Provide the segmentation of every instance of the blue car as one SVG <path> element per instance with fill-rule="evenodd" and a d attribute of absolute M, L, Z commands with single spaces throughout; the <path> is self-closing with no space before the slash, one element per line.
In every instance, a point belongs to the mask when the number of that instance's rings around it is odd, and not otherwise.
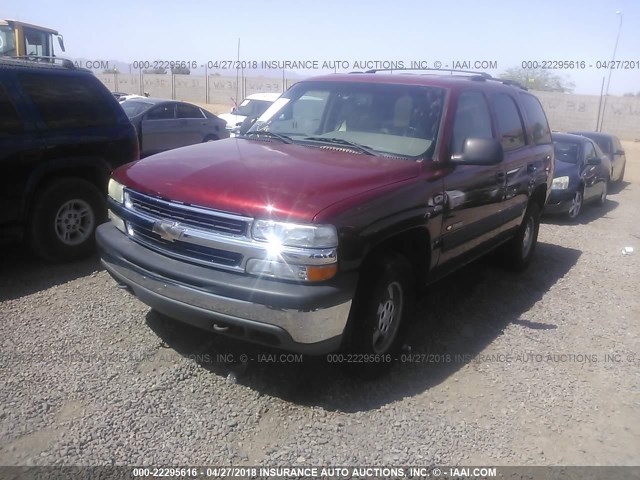
<path fill-rule="evenodd" d="M 554 177 L 549 198 L 545 207 L 545 213 L 554 214 L 565 214 L 571 219 L 577 218 L 581 212 L 584 205 L 593 202 L 600 205 L 605 205 L 607 196 L 607 188 L 610 177 L 611 166 L 610 161 L 594 141 L 584 136 L 562 133 L 552 133 L 555 152 L 555 168 Z"/>

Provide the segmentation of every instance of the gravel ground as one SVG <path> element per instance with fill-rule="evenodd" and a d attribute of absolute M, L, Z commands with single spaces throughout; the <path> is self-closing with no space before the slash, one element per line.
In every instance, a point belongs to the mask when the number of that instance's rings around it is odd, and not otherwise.
<path fill-rule="evenodd" d="M 525 274 L 512 275 L 495 266 L 490 259 L 477 262 L 433 288 L 420 302 L 406 347 L 417 361 L 397 364 L 385 378 L 373 382 L 355 381 L 322 359 L 281 362 L 279 352 L 217 337 L 163 318 L 115 286 L 95 258 L 73 265 L 53 266 L 40 263 L 20 248 L 5 250 L 0 259 L 0 465 L 289 465 L 442 464 L 465 465 L 636 465 L 640 463 L 640 227 L 636 218 L 640 197 L 640 183 L 625 183 L 603 208 L 590 207 L 577 225 L 546 218 L 541 228 L 536 261 Z M 243 354 L 251 358 L 246 366 L 229 360 Z M 624 246 L 634 246 L 634 255 L 622 256 Z M 640 167 L 640 149 L 636 149 L 632 161 Z"/>

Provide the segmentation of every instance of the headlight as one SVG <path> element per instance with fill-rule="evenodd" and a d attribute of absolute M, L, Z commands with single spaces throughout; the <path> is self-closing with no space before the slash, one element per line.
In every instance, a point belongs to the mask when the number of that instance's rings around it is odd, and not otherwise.
<path fill-rule="evenodd" d="M 568 189 L 569 183 L 569 177 L 567 176 L 561 176 L 563 177 L 558 177 L 553 179 L 551 188 L 554 190 L 564 190 Z"/>
<path fill-rule="evenodd" d="M 331 225 L 306 225 L 272 221 L 268 220 L 258 220 L 254 222 L 252 230 L 252 236 L 255 240 L 269 243 L 276 249 L 281 246 L 285 246 L 307 248 L 329 248 L 338 246 L 338 241 L 336 229 Z"/>
<path fill-rule="evenodd" d="M 335 227 L 331 225 L 313 225 L 297 224 L 267 220 L 255 220 L 252 229 L 252 236 L 254 240 L 266 243 L 266 251 L 268 255 L 266 259 L 248 259 L 246 267 L 247 273 L 259 276 L 299 281 L 313 282 L 327 280 L 335 276 L 337 272 L 336 248 L 338 244 L 338 239 Z"/>
<path fill-rule="evenodd" d="M 124 186 L 113 179 L 110 179 L 108 185 L 108 196 L 118 203 L 122 204 L 124 201 Z"/>

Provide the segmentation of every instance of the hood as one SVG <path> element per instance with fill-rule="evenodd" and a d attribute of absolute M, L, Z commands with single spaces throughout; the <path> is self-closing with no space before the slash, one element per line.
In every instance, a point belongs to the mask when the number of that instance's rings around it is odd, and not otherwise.
<path fill-rule="evenodd" d="M 229 113 L 224 113 L 226 114 L 221 114 L 217 115 L 217 117 L 224 120 L 230 128 L 234 127 L 237 125 L 242 123 L 246 117 L 241 115 L 237 115 Z"/>
<path fill-rule="evenodd" d="M 116 180 L 133 189 L 153 196 L 247 216 L 309 222 L 322 210 L 347 198 L 384 186 L 415 177 L 419 174 L 421 167 L 415 161 L 389 158 L 267 141 L 231 138 L 167 151 L 124 166 L 116 170 L 113 175 Z"/>
<path fill-rule="evenodd" d="M 561 161 L 556 159 L 554 173 L 554 178 L 565 176 L 577 176 L 578 174 L 579 166 L 575 164 Z"/>

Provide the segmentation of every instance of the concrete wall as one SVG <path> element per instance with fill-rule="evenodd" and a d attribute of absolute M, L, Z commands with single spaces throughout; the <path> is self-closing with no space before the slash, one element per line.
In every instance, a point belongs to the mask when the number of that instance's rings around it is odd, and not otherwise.
<path fill-rule="evenodd" d="M 213 75 L 208 77 L 191 75 L 149 74 L 97 74 L 98 78 L 112 91 L 140 94 L 147 92 L 153 97 L 167 98 L 202 103 L 233 105 L 232 98 L 237 98 L 238 102 L 248 95 L 263 92 L 282 92 L 297 81 L 290 79 L 259 77 L 237 77 Z"/>
<path fill-rule="evenodd" d="M 142 94 L 147 91 L 153 97 L 169 98 L 200 103 L 232 105 L 232 97 L 240 101 L 249 94 L 261 92 L 282 92 L 297 81 L 293 79 L 265 77 L 244 77 L 212 75 L 208 77 L 195 75 L 121 74 L 98 74 L 97 77 L 112 91 Z M 549 119 L 552 129 L 561 131 L 578 130 L 596 130 L 600 97 L 594 96 L 532 91 L 541 101 Z M 606 101 L 604 112 L 603 131 L 612 133 L 626 140 L 640 139 L 640 97 L 620 97 L 610 96 Z"/>
<path fill-rule="evenodd" d="M 550 92 L 542 92 L 532 91 L 541 101 L 553 130 L 567 131 L 574 130 L 596 130 L 600 96 L 575 95 Z M 640 139 L 640 97 L 625 97 L 609 96 L 606 100 L 606 105 L 603 98 L 604 116 L 602 124 L 602 131 L 612 133 L 625 140 L 633 140 Z"/>

